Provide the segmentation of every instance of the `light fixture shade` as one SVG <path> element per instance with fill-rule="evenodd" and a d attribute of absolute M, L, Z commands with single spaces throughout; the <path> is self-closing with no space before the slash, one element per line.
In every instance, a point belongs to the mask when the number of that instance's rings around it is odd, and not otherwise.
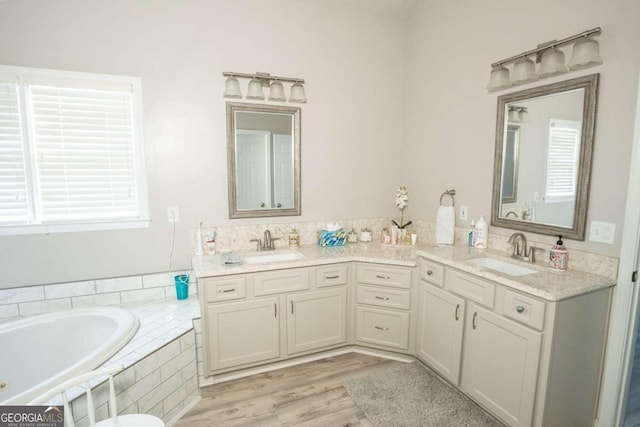
<path fill-rule="evenodd" d="M 247 99 L 261 100 L 265 100 L 264 94 L 262 89 L 262 85 L 260 79 L 254 78 L 250 80 L 248 87 Z"/>
<path fill-rule="evenodd" d="M 237 78 L 233 76 L 229 76 L 225 82 L 225 86 L 224 97 L 229 98 L 241 98 L 242 94 L 240 88 L 239 83 Z"/>
<path fill-rule="evenodd" d="M 554 47 L 543 52 L 542 55 L 541 64 L 538 73 L 539 77 L 544 78 L 566 73 L 568 70 L 565 64 L 564 53 L 560 50 Z"/>
<path fill-rule="evenodd" d="M 268 100 L 271 101 L 284 101 L 286 100 L 284 92 L 284 88 L 281 82 L 276 80 L 275 80 L 271 83 L 270 90 Z"/>
<path fill-rule="evenodd" d="M 509 87 L 512 85 L 511 81 L 509 77 L 509 70 L 503 66 L 493 67 L 490 74 L 490 80 L 487 88 L 489 91 L 493 91 Z"/>
<path fill-rule="evenodd" d="M 525 58 L 521 58 L 516 61 L 514 65 L 512 79 L 512 84 L 516 85 L 529 83 L 534 81 L 539 78 L 535 72 L 535 66 L 534 62 L 530 59 Z"/>
<path fill-rule="evenodd" d="M 572 55 L 571 59 L 569 63 L 569 68 L 572 70 L 578 70 L 602 64 L 603 62 L 599 53 L 599 43 L 590 37 L 586 37 L 579 39 L 574 43 Z"/>
<path fill-rule="evenodd" d="M 296 82 L 291 86 L 290 91 L 289 102 L 306 103 L 306 97 L 304 87 L 300 82 Z"/>
<path fill-rule="evenodd" d="M 519 112 L 519 121 L 522 122 L 527 122 L 529 119 L 529 114 L 526 108 L 522 108 Z"/>
<path fill-rule="evenodd" d="M 519 121 L 519 117 L 518 110 L 515 108 L 510 107 L 508 111 L 508 121 L 511 122 L 517 122 Z"/>

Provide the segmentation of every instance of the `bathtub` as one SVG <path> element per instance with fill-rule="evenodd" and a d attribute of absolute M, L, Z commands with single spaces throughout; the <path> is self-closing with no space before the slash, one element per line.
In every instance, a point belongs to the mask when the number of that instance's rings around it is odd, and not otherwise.
<path fill-rule="evenodd" d="M 123 347 L 138 332 L 139 320 L 131 313 L 123 309 L 111 307 L 94 307 L 96 308 L 77 309 L 40 315 L 0 325 L 0 405 L 25 404 L 56 385 L 83 372 L 89 371 L 100 366 Z"/>

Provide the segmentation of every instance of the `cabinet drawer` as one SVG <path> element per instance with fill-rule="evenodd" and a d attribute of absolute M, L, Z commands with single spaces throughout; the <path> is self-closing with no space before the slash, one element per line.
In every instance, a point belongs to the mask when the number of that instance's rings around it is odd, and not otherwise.
<path fill-rule="evenodd" d="M 470 300 L 489 308 L 494 308 L 495 285 L 493 282 L 485 280 L 475 276 L 452 269 L 446 269 L 446 278 L 445 287 L 455 293 Z"/>
<path fill-rule="evenodd" d="M 507 290 L 505 290 L 504 299 L 504 316 L 536 329 L 542 332 L 544 321 L 545 307 L 545 303 L 523 295 Z"/>
<path fill-rule="evenodd" d="M 319 268 L 316 271 L 316 287 L 320 288 L 339 285 L 343 285 L 347 284 L 348 280 L 348 266 L 345 264 L 341 264 L 337 265 L 333 265 Z"/>
<path fill-rule="evenodd" d="M 391 308 L 408 310 L 410 307 L 410 292 L 402 290 L 379 288 L 381 287 L 371 287 L 359 285 L 356 290 L 357 296 L 357 303 L 362 304 L 366 304 Z"/>
<path fill-rule="evenodd" d="M 400 349 L 404 350 L 408 349 L 409 321 L 409 313 L 403 312 L 398 312 L 358 306 L 356 314 L 356 340 L 367 343 Z"/>
<path fill-rule="evenodd" d="M 204 288 L 207 302 L 213 302 L 233 300 L 238 299 L 242 299 L 246 297 L 246 277 L 233 277 L 229 278 L 204 279 Z"/>
<path fill-rule="evenodd" d="M 420 276 L 423 280 L 435 285 L 439 287 L 443 287 L 444 283 L 445 267 L 442 265 L 431 261 L 421 257 L 420 264 Z"/>
<path fill-rule="evenodd" d="M 356 277 L 357 282 L 362 283 L 402 288 L 410 288 L 411 282 L 411 271 L 407 269 L 402 269 L 376 265 L 357 264 Z"/>
<path fill-rule="evenodd" d="M 254 296 L 260 296 L 309 289 L 309 270 L 305 268 L 303 269 L 293 269 L 281 270 L 257 274 L 254 280 Z"/>

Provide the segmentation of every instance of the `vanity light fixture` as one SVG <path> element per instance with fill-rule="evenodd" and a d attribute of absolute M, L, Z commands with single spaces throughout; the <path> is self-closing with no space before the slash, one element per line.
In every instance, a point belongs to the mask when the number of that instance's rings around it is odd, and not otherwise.
<path fill-rule="evenodd" d="M 578 70 L 602 64 L 602 60 L 599 53 L 599 44 L 593 37 L 602 33 L 601 27 L 597 27 L 560 40 L 554 40 L 541 44 L 536 48 L 491 64 L 490 80 L 487 89 L 493 91 L 505 89 L 514 85 L 525 84 L 540 78 L 552 77 L 573 70 Z M 574 42 L 572 55 L 568 68 L 565 64 L 564 53 L 558 48 Z M 513 78 L 509 76 L 510 70 L 506 67 L 513 62 Z M 534 58 L 536 63 L 540 63 L 537 74 L 535 70 Z"/>
<path fill-rule="evenodd" d="M 230 72 L 222 72 L 223 76 L 227 78 L 225 85 L 225 90 L 223 96 L 226 98 L 240 98 L 242 97 L 237 78 L 250 79 L 246 98 L 253 100 L 265 100 L 263 89 L 265 87 L 269 88 L 268 101 L 282 102 L 286 102 L 285 90 L 283 82 L 292 83 L 288 102 L 303 103 L 307 102 L 304 87 L 305 80 L 300 78 L 295 78 L 272 76 L 268 73 L 260 72 L 253 74 Z"/>
<path fill-rule="evenodd" d="M 520 122 L 527 122 L 529 118 L 529 114 L 527 110 L 527 107 L 523 107 L 514 105 L 508 107 L 507 116 L 509 122 L 517 123 Z"/>

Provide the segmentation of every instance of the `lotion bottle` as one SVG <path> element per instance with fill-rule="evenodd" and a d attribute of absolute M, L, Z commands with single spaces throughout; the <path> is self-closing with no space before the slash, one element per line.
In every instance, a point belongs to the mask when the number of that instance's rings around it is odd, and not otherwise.
<path fill-rule="evenodd" d="M 475 248 L 483 249 L 487 248 L 488 234 L 488 225 L 486 221 L 484 216 L 481 216 L 479 220 L 475 223 L 474 244 Z"/>
<path fill-rule="evenodd" d="M 474 246 L 475 234 L 475 220 L 472 219 L 471 222 L 470 229 L 468 233 L 468 246 Z"/>
<path fill-rule="evenodd" d="M 549 260 L 551 269 L 561 271 L 566 271 L 568 267 L 569 255 L 567 249 L 564 247 L 561 234 L 559 238 L 555 245 L 550 249 L 550 256 Z"/>
<path fill-rule="evenodd" d="M 300 237 L 294 225 L 289 235 L 289 247 L 292 249 L 298 249 L 300 245 Z"/>

